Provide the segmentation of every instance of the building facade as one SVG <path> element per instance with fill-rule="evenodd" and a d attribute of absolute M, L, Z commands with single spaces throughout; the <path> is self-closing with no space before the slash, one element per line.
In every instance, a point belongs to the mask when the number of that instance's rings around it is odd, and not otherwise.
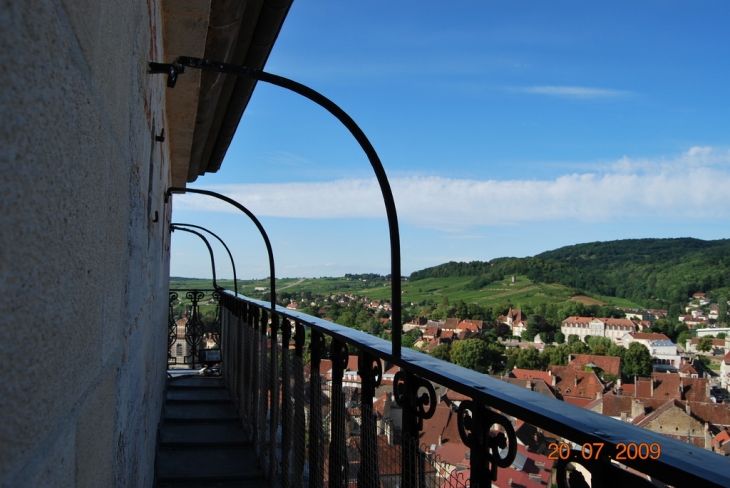
<path fill-rule="evenodd" d="M 572 316 L 563 321 L 561 327 L 561 331 L 567 338 L 571 335 L 577 335 L 583 342 L 586 336 L 599 337 L 607 337 L 615 343 L 620 343 L 622 337 L 627 333 L 636 331 L 636 325 L 631 320 L 625 319 L 584 317 Z"/>

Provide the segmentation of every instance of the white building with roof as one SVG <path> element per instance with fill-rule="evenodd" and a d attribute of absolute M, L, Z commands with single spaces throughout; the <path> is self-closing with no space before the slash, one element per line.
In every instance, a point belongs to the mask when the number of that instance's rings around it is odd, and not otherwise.
<path fill-rule="evenodd" d="M 640 343 L 648 349 L 654 359 L 654 371 L 661 372 L 678 372 L 678 369 L 681 364 L 681 357 L 678 353 L 676 344 L 671 341 L 666 335 L 653 333 L 629 333 L 622 336 L 622 345 L 628 349 L 632 342 L 636 342 Z"/>
<path fill-rule="evenodd" d="M 584 317 L 572 316 L 563 321 L 561 327 L 561 331 L 567 338 L 571 335 L 578 335 L 583 342 L 586 336 L 605 337 L 610 339 L 615 343 L 620 343 L 622 337 L 628 333 L 632 332 L 636 332 L 636 324 L 628 319 Z"/>

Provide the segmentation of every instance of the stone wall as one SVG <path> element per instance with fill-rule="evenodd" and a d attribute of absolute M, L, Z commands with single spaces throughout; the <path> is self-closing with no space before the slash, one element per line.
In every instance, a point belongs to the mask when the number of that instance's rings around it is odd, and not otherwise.
<path fill-rule="evenodd" d="M 169 209 L 163 204 L 163 193 L 170 183 L 168 144 L 154 141 L 164 126 L 164 77 L 147 75 L 147 61 L 160 58 L 162 30 L 158 0 L 101 1 L 97 0 L 5 0 L 0 9 L 0 108 L 0 311 L 2 377 L 0 385 L 0 486 L 152 486 L 154 453 L 165 379 L 167 296 L 169 265 Z"/>

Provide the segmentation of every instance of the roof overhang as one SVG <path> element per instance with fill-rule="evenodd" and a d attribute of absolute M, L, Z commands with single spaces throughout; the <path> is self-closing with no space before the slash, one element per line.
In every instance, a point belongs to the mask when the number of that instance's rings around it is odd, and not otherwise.
<path fill-rule="evenodd" d="M 176 0 L 162 0 L 163 24 L 164 62 L 169 63 L 179 56 L 190 56 L 263 69 L 293 0 L 214 0 L 187 2 Z M 166 97 L 167 126 L 172 170 L 172 186 L 181 187 L 207 172 L 215 172 L 219 169 L 255 87 L 255 80 L 206 71 L 188 70 L 178 81 L 175 88 L 167 88 Z"/>

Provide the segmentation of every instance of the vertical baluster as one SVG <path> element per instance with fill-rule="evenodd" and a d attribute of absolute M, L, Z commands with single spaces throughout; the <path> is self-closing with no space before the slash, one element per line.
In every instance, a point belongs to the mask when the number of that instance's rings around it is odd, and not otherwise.
<path fill-rule="evenodd" d="M 404 371 L 404 403 L 402 406 L 402 420 L 403 424 L 402 439 L 402 470 L 403 482 L 402 486 L 405 488 L 417 488 L 417 475 L 416 466 L 414 462 L 416 456 L 415 449 L 416 442 L 418 438 L 419 431 L 414 402 L 417 391 L 417 387 L 415 383 L 415 376 L 411 373 Z"/>
<path fill-rule="evenodd" d="M 361 380 L 361 414 L 360 467 L 357 480 L 359 488 L 380 488 L 377 446 L 377 429 L 376 422 L 373 412 L 373 398 L 382 378 L 382 367 L 379 359 L 378 359 L 362 350 L 359 360 L 359 373 Z"/>
<path fill-rule="evenodd" d="M 329 467 L 329 488 L 344 488 L 347 481 L 348 473 L 346 472 L 347 464 L 345 433 L 345 400 L 342 386 L 344 371 L 348 361 L 348 350 L 346 344 L 334 339 L 332 343 L 332 376 L 331 399 L 330 432 Z"/>
<path fill-rule="evenodd" d="M 251 305 L 247 303 L 242 303 L 242 325 L 239 346 L 239 351 L 242 355 L 242 361 L 239 380 L 241 387 L 241 396 L 243 399 L 243 405 L 244 417 L 246 421 L 246 432 L 252 437 L 251 427 L 252 423 L 251 414 L 252 382 L 252 370 L 253 365 L 252 360 L 253 354 L 251 337 L 253 328 L 252 317 L 253 314 Z"/>
<path fill-rule="evenodd" d="M 269 455 L 267 447 L 267 423 L 269 420 L 267 416 L 269 404 L 269 395 L 267 349 L 266 344 L 267 340 L 266 335 L 266 331 L 268 323 L 268 312 L 264 309 L 260 309 L 260 320 L 257 341 L 259 345 L 259 362 L 258 366 L 259 376 L 259 386 L 258 415 L 259 437 L 260 461 L 265 472 L 268 473 L 269 463 Z"/>
<path fill-rule="evenodd" d="M 286 488 L 291 486 L 290 460 L 291 452 L 292 427 L 291 422 L 291 363 L 289 347 L 291 332 L 291 322 L 287 319 L 283 319 L 281 328 L 282 338 L 282 348 L 281 353 L 282 359 L 281 404 L 281 425 L 282 429 L 281 442 L 281 465 L 282 485 Z"/>
<path fill-rule="evenodd" d="M 292 471 L 292 488 L 303 488 L 306 442 L 306 428 L 304 386 L 303 357 L 303 350 L 305 342 L 305 330 L 302 324 L 296 321 L 295 330 L 295 355 L 293 372 L 294 384 L 294 394 L 293 451 L 294 455 Z"/>
<path fill-rule="evenodd" d="M 270 341 L 269 380 L 270 395 L 269 406 L 269 416 L 270 420 L 269 429 L 269 457 L 270 461 L 269 478 L 272 484 L 276 485 L 279 467 L 277 456 L 277 434 L 279 423 L 279 382 L 278 359 L 278 326 L 279 316 L 276 314 L 272 314 Z"/>
<path fill-rule="evenodd" d="M 310 488 L 323 488 L 324 476 L 323 469 L 324 453 L 322 425 L 322 386 L 321 377 L 319 372 L 321 359 L 324 352 L 324 337 L 322 333 L 316 330 L 312 329 L 310 346 L 311 350 L 310 389 L 310 431 L 309 440 L 310 444 L 309 449 L 310 471 Z"/>
<path fill-rule="evenodd" d="M 259 357 L 259 348 L 260 342 L 258 337 L 259 319 L 259 308 L 255 307 L 252 312 L 252 320 L 253 328 L 251 331 L 251 349 L 252 353 L 251 366 L 249 370 L 249 374 L 251 381 L 250 415 L 254 445 L 258 456 L 259 454 L 260 434 L 259 425 L 261 421 L 259 418 L 260 378 L 261 375 Z"/>

